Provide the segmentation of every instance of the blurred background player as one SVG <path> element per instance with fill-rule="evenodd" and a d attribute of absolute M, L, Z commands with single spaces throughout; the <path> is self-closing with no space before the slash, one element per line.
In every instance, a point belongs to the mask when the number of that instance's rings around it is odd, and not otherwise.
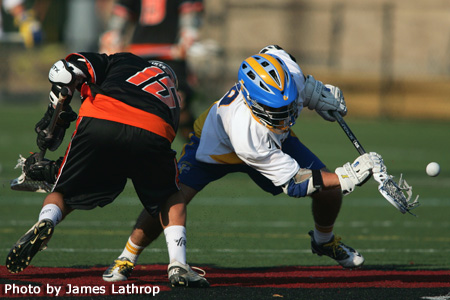
<path fill-rule="evenodd" d="M 191 111 L 191 103 L 193 95 L 193 89 L 189 81 L 191 75 L 189 71 L 186 59 L 187 50 L 199 39 L 199 30 L 203 8 L 203 0 L 156 0 L 152 1 L 136 0 L 116 0 L 105 32 L 100 39 L 99 52 L 108 54 L 125 51 L 133 53 L 146 59 L 156 59 L 164 62 L 171 66 L 179 78 L 179 90 L 181 101 L 181 108 L 179 132 L 183 138 L 187 140 L 192 128 L 194 117 Z"/>
<path fill-rule="evenodd" d="M 108 205 L 122 192 L 129 177 L 145 210 L 153 217 L 160 220 L 160 226 L 164 227 L 169 256 L 168 276 L 172 286 L 208 287 L 208 282 L 190 268 L 186 261 L 186 206 L 178 182 L 178 171 L 174 152 L 171 148 L 178 127 L 180 102 L 176 92 L 177 80 L 175 73 L 167 64 L 157 61 L 147 61 L 130 53 L 121 53 L 110 55 L 88 52 L 72 53 L 56 63 L 50 68 L 49 79 L 52 84 L 48 108 L 42 119 L 36 124 L 37 144 L 41 151 L 49 150 L 54 151 L 59 147 L 71 122 L 77 119 L 75 130 L 63 160 L 57 163 L 49 160 L 39 160 L 39 154 L 33 154 L 27 161 L 27 176 L 42 177 L 55 183 L 52 192 L 45 198 L 37 223 L 17 241 L 7 256 L 6 267 L 12 274 L 23 271 L 38 251 L 44 249 L 52 235 L 56 225 L 75 209 L 87 210 Z M 75 89 L 80 91 L 82 101 L 78 118 L 69 105 Z M 48 133 L 53 115 L 58 117 L 55 130 Z M 56 108 L 61 96 L 64 102 L 61 116 Z"/>
<path fill-rule="evenodd" d="M 27 9 L 23 0 L 0 0 L 5 11 L 14 17 L 14 24 L 18 29 L 21 36 L 23 40 L 25 47 L 31 48 L 42 43 L 43 37 L 41 22 L 36 18 L 35 11 L 32 9 Z M 1 13 L 0 16 L 0 37 L 2 34 L 1 21 Z"/>
<path fill-rule="evenodd" d="M 199 117 L 194 124 L 195 133 L 185 145 L 178 161 L 181 187 L 188 204 L 197 193 L 210 183 L 234 172 L 245 172 L 264 191 L 277 195 L 283 192 L 292 197 L 312 197 L 312 211 L 315 224 L 314 229 L 310 231 L 312 252 L 321 256 L 328 256 L 345 268 L 358 268 L 365 262 L 363 256 L 357 251 L 341 242 L 340 237 L 334 235 L 333 230 L 342 202 L 342 196 L 353 192 L 356 186 L 361 186 L 368 180 L 373 172 L 381 172 L 384 168 L 381 157 L 375 153 L 361 155 L 352 163 L 347 163 L 333 172 L 329 172 L 323 163 L 296 137 L 291 128 L 294 124 L 303 106 L 316 111 L 327 121 L 336 121 L 329 112 L 333 110 L 345 115 L 347 110 L 343 96 L 339 88 L 329 85 L 324 85 L 310 76 L 305 77 L 295 59 L 278 46 L 273 45 L 263 48 L 261 52 L 246 59 L 241 65 L 238 75 L 239 82 Z M 107 281 L 120 281 L 128 278 L 142 250 L 158 237 L 162 230 L 156 231 L 159 221 L 150 216 L 146 211 L 142 211 L 123 251 L 103 274 L 103 279 Z M 324 147 L 330 146 L 324 140 Z"/>

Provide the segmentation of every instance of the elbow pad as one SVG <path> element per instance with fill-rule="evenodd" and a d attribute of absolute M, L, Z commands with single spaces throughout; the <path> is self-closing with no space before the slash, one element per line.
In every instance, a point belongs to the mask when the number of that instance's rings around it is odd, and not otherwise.
<path fill-rule="evenodd" d="M 65 105 L 69 104 L 72 97 L 74 91 L 81 82 L 86 79 L 86 75 L 79 68 L 72 63 L 64 60 L 59 60 L 52 66 L 49 72 L 49 80 L 52 84 L 52 88 L 49 94 L 49 100 L 55 108 L 59 100 L 60 93 L 63 87 L 67 87 L 69 91 L 65 103 Z"/>
<path fill-rule="evenodd" d="M 286 183 L 282 186 L 283 192 L 292 197 L 296 197 L 296 198 L 308 196 L 317 191 L 321 189 L 323 185 L 322 178 L 320 170 L 300 169 L 297 174 Z"/>

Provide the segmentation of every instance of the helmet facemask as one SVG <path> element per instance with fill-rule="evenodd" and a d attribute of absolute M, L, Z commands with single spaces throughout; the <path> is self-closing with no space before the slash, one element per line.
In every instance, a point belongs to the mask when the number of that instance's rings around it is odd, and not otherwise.
<path fill-rule="evenodd" d="M 286 132 L 289 128 L 293 126 L 298 116 L 298 102 L 296 101 L 291 102 L 289 105 L 276 108 L 272 107 L 259 103 L 254 99 L 251 98 L 246 90 L 245 86 L 241 84 L 242 89 L 246 91 L 243 93 L 246 98 L 246 102 L 257 120 L 268 128 L 273 130 L 278 133 Z"/>

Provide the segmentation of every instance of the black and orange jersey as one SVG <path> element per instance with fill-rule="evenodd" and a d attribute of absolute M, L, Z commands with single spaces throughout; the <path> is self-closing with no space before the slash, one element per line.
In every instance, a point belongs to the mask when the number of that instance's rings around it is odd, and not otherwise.
<path fill-rule="evenodd" d="M 172 142 L 176 134 L 179 118 L 179 100 L 174 84 L 168 75 L 161 69 L 152 65 L 147 61 L 131 53 L 119 53 L 111 55 L 81 52 L 68 55 L 66 59 L 81 69 L 87 76 L 86 82 L 80 87 L 82 102 L 79 113 L 80 118 L 84 116 L 108 120 L 142 128 L 155 133 L 166 138 Z"/>
<path fill-rule="evenodd" d="M 118 15 L 129 16 L 136 21 L 136 26 L 132 37 L 130 43 L 128 51 L 144 57 L 154 57 L 160 59 L 171 59 L 171 47 L 178 43 L 180 26 L 181 26 L 179 16 L 184 13 L 203 11 L 203 0 L 118 0 L 114 8 L 114 13 Z"/>

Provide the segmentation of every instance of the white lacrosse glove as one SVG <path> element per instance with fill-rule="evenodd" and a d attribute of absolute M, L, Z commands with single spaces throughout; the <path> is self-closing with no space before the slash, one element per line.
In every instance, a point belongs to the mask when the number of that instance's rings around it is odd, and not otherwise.
<path fill-rule="evenodd" d="M 366 153 L 360 156 L 351 164 L 347 163 L 342 167 L 337 168 L 335 172 L 338 176 L 343 194 L 345 195 L 349 194 L 355 190 L 355 186 L 360 186 L 369 180 L 373 170 L 381 171 L 383 168 L 385 169 L 381 156 L 374 152 Z"/>
<path fill-rule="evenodd" d="M 344 117 L 347 113 L 347 109 L 342 91 L 337 87 L 328 84 L 324 85 L 321 81 L 315 80 L 313 76 L 308 75 L 305 84 L 305 88 L 302 90 L 301 95 L 303 99 L 303 105 L 308 107 L 310 110 L 314 110 L 326 120 L 329 121 L 335 121 L 335 118 L 328 111 L 338 111 Z"/>

